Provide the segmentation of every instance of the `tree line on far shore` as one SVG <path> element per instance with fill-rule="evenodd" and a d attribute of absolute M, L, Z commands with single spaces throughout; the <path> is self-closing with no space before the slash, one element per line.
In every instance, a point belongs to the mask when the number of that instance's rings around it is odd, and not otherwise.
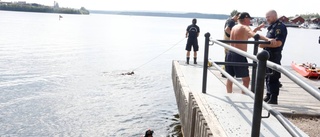
<path fill-rule="evenodd" d="M 0 3 L 0 10 L 18 11 L 35 12 L 55 13 L 75 14 L 89 14 L 89 11 L 87 10 L 83 7 L 80 8 L 82 9 L 77 10 L 79 9 L 65 8 L 55 8 L 50 6 L 46 6 L 37 4 L 20 4 L 10 3 L 12 4 L 4 3 Z"/>
<path fill-rule="evenodd" d="M 299 14 L 301 15 L 296 14 L 295 17 L 298 16 L 300 16 L 305 19 L 318 18 L 320 18 L 320 17 L 319 13 L 312 13 L 308 14 Z M 235 15 L 238 11 L 236 10 L 234 10 L 230 13 L 231 17 Z M 290 19 L 291 18 L 295 18 L 293 17 L 287 17 Z"/>

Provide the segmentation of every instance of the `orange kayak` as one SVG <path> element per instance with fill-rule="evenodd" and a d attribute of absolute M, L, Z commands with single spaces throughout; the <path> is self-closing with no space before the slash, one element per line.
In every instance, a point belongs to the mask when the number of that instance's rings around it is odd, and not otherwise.
<path fill-rule="evenodd" d="M 307 64 L 303 63 L 304 64 L 297 64 L 293 62 L 292 61 L 291 66 L 292 68 L 301 75 L 308 78 L 319 78 L 320 76 L 320 69 L 316 68 L 316 65 L 314 64 L 309 64 L 311 63 Z"/>

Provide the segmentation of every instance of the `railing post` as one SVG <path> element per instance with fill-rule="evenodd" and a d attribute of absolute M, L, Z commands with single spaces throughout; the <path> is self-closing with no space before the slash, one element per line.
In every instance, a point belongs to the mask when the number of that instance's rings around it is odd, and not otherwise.
<path fill-rule="evenodd" d="M 256 74 L 256 64 L 258 64 L 254 61 L 253 60 L 252 75 L 251 86 L 251 90 L 253 93 L 255 89 L 255 85 L 256 81 L 255 82 Z M 255 43 L 254 46 L 253 55 L 257 55 L 258 49 L 259 44 Z M 255 42 L 256 41 L 259 41 L 260 37 L 259 33 L 258 35 L 257 33 L 254 37 Z"/>
<path fill-rule="evenodd" d="M 255 91 L 254 102 L 253 115 L 252 126 L 251 137 L 259 137 L 260 135 L 261 117 L 263 100 L 263 96 L 264 86 L 266 71 L 267 66 L 266 63 L 269 57 L 269 53 L 266 51 L 264 50 L 257 55 L 258 61 L 258 67 L 256 81 Z"/>
<path fill-rule="evenodd" d="M 207 66 L 208 62 L 209 46 L 210 37 L 210 33 L 208 31 L 205 35 L 205 46 L 204 55 L 203 70 L 203 74 L 202 89 L 202 93 L 206 93 L 207 81 L 207 72 L 208 64 Z"/>

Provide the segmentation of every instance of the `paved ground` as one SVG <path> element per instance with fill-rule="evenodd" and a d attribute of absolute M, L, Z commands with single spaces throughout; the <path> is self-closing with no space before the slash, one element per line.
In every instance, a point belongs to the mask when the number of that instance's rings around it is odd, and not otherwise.
<path fill-rule="evenodd" d="M 320 133 L 320 128 L 319 123 L 320 117 L 300 116 L 288 116 L 287 118 L 294 124 L 307 134 L 311 137 L 319 137 Z"/>

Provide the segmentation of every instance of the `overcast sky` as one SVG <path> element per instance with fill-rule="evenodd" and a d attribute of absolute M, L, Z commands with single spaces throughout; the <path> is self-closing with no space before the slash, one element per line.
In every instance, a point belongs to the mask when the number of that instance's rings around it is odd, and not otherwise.
<path fill-rule="evenodd" d="M 265 12 L 271 9 L 275 9 L 279 15 L 292 16 L 297 14 L 318 13 L 320 14 L 320 0 L 299 1 L 295 0 L 265 0 L 261 1 L 253 0 L 55 0 L 59 3 L 60 7 L 66 7 L 77 8 L 84 7 L 90 10 L 107 10 L 146 11 L 159 11 L 182 12 L 196 12 L 201 13 L 224 14 L 230 14 L 234 10 L 250 12 L 251 16 L 265 17 Z M 53 5 L 54 0 L 16 0 L 19 1 L 25 1 L 28 3 L 37 3 L 47 5 Z M 1 0 L 4 1 L 13 1 L 11 0 Z"/>

